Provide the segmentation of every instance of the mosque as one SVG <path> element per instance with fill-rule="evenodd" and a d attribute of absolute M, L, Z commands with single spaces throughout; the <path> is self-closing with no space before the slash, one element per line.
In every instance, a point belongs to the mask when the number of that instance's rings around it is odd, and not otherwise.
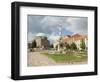
<path fill-rule="evenodd" d="M 46 34 L 44 33 L 38 33 L 35 37 L 34 39 L 29 46 L 33 47 L 32 46 L 33 41 L 35 43 L 35 47 L 38 48 L 46 49 L 49 48 L 50 44 L 50 43 L 48 39 Z"/>

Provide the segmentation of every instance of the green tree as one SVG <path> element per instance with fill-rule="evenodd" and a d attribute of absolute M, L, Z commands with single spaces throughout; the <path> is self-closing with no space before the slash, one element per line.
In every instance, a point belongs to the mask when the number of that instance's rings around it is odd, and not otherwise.
<path fill-rule="evenodd" d="M 52 45 L 51 43 L 50 48 L 53 48 L 53 44 Z"/>
<path fill-rule="evenodd" d="M 65 43 L 66 49 L 70 49 L 70 45 L 67 43 Z"/>
<path fill-rule="evenodd" d="M 60 47 L 63 48 L 63 43 L 60 43 Z"/>
<path fill-rule="evenodd" d="M 80 47 L 83 51 L 86 47 L 84 40 L 81 40 L 80 45 Z"/>
<path fill-rule="evenodd" d="M 30 43 L 28 43 L 28 48 L 32 48 L 32 44 Z"/>
<path fill-rule="evenodd" d="M 75 43 L 73 42 L 70 46 L 72 50 L 77 50 L 77 47 Z"/>
<path fill-rule="evenodd" d="M 36 42 L 35 39 L 32 43 L 32 48 L 36 48 Z"/>

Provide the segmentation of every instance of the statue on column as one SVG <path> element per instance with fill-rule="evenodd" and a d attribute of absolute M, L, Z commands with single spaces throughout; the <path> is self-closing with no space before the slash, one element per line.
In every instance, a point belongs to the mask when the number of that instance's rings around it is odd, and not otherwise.
<path fill-rule="evenodd" d="M 62 25 L 60 23 L 58 29 L 59 29 L 59 33 L 58 46 L 57 51 L 60 52 L 62 52 L 62 45 L 63 47 L 62 40 Z"/>

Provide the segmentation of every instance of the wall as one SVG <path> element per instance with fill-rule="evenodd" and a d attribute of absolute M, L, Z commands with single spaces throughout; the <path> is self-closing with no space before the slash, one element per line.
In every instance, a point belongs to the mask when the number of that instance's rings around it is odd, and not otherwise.
<path fill-rule="evenodd" d="M 11 67 L 10 69 L 11 63 L 11 35 L 10 37 L 11 33 L 11 2 L 15 1 L 13 0 L 1 0 L 0 3 L 0 82 L 12 82 L 14 81 L 10 79 L 10 73 L 11 69 L 10 71 Z M 65 4 L 80 5 L 98 6 L 98 11 L 100 8 L 100 0 L 19 0 L 22 1 L 36 2 L 47 3 L 52 3 Z M 67 82 L 65 81 L 70 82 L 68 81 L 73 82 L 86 82 L 86 81 L 90 82 L 92 81 L 99 82 L 99 79 L 100 75 L 96 76 L 92 76 L 76 77 L 60 78 L 47 79 L 31 80 L 26 80 L 26 82 L 30 81 L 31 82 L 48 82 L 46 81 L 50 82 L 54 81 L 55 82 Z M 100 58 L 100 52 L 99 50 L 98 58 Z M 98 16 L 98 21 L 100 21 L 100 16 Z M 100 43 L 98 44 L 99 46 L 100 49 Z M 100 69 L 100 65 L 99 63 L 99 67 Z M 99 36 L 100 34 L 100 33 L 99 31 Z M 100 42 L 100 37 L 99 40 Z M 99 30 L 100 31 L 100 27 Z M 99 12 L 100 14 L 100 11 Z M 100 63 L 100 60 L 99 61 Z M 99 72 L 100 74 L 100 71 Z"/>

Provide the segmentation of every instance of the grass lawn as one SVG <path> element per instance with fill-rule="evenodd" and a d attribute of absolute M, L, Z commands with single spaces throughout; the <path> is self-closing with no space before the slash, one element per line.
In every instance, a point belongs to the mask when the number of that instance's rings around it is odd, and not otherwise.
<path fill-rule="evenodd" d="M 87 56 L 87 52 L 81 52 L 83 53 L 75 52 L 76 53 L 70 52 L 69 54 L 69 52 L 65 54 L 55 54 L 45 53 L 41 53 L 49 57 L 50 58 L 51 58 L 55 61 L 59 63 L 68 62 L 86 62 L 88 57 Z"/>

